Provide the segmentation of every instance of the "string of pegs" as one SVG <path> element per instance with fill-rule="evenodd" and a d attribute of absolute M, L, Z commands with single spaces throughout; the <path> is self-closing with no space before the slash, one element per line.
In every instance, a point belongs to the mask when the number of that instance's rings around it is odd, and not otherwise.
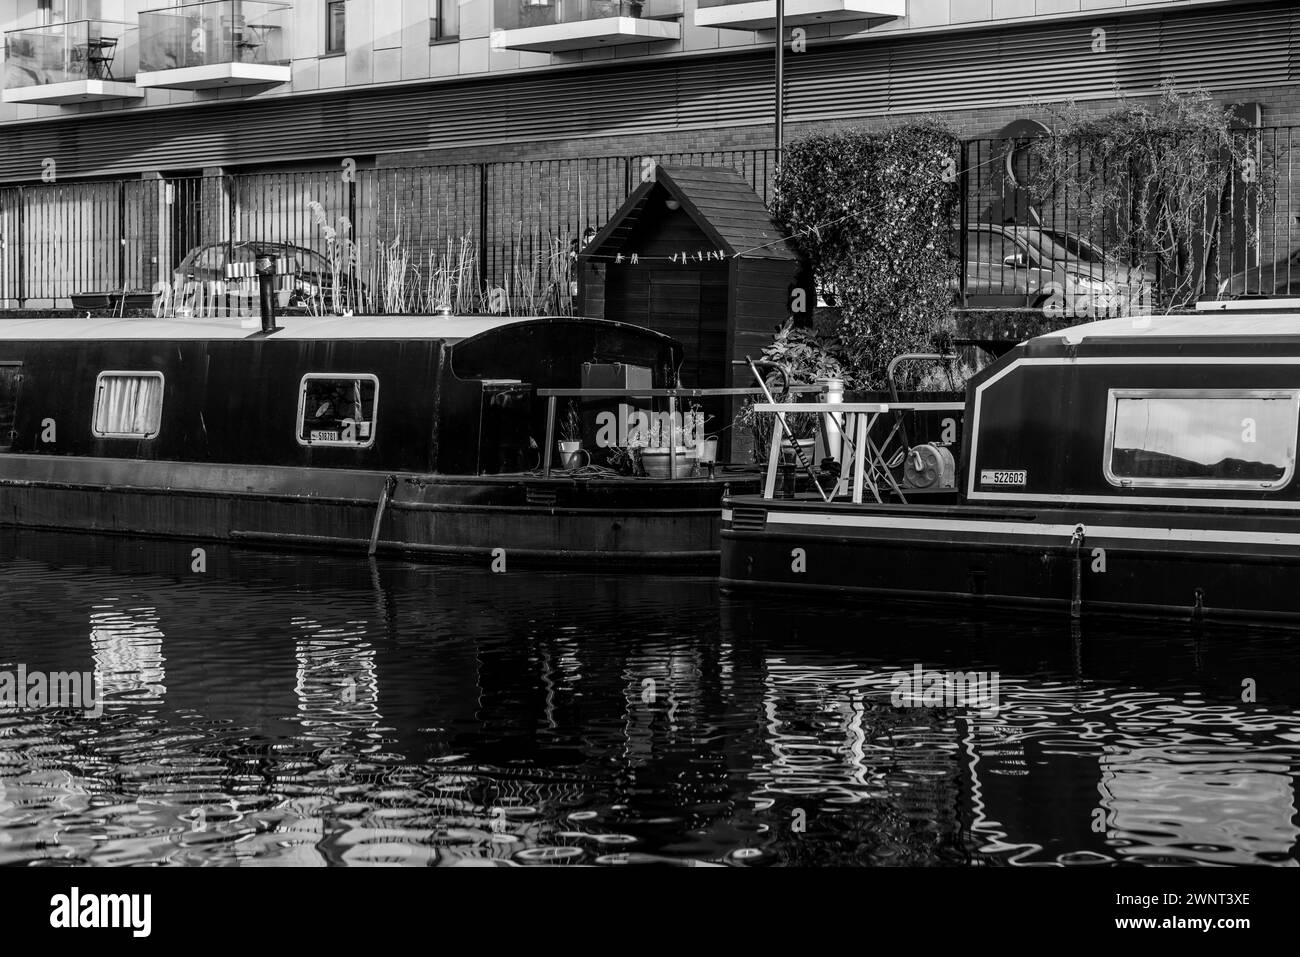
<path fill-rule="evenodd" d="M 646 256 L 636 253 L 618 253 L 610 257 L 591 257 L 595 258 L 609 258 L 614 265 L 638 265 L 643 262 L 668 262 L 676 264 L 687 264 L 717 261 L 724 261 L 729 258 L 727 253 L 722 250 L 698 250 L 694 252 L 683 251 L 666 256 Z"/>

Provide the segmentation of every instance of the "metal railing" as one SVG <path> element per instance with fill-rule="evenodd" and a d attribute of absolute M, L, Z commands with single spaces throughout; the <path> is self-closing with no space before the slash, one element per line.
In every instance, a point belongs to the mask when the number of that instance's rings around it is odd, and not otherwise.
<path fill-rule="evenodd" d="M 425 312 L 442 303 L 449 273 L 474 293 L 453 293 L 452 308 L 480 303 L 485 290 L 505 290 L 519 311 L 567 314 L 573 310 L 573 253 L 603 226 L 656 166 L 716 165 L 736 170 L 770 205 L 777 164 L 775 149 L 753 149 L 383 168 L 246 171 L 219 177 L 178 177 L 0 186 L 0 307 L 66 304 L 74 294 L 111 291 L 153 292 L 161 282 L 173 285 L 186 258 L 202 260 L 206 250 L 243 242 L 277 242 L 297 246 L 325 258 L 346 252 L 370 312 Z M 1032 175 L 1014 141 L 983 139 L 964 142 L 958 172 L 959 203 L 949 233 L 954 303 L 968 308 L 1053 309 L 1062 319 L 1091 318 L 1093 311 L 1162 311 L 1172 290 L 1192 288 L 1203 296 L 1300 295 L 1300 169 L 1294 161 L 1297 128 L 1278 127 L 1250 131 L 1259 159 L 1259 184 L 1247 190 L 1237 177 L 1226 182 L 1205 267 L 1193 273 L 1136 256 L 1124 247 L 1112 216 L 1096 215 L 1071 194 L 1036 201 L 1022 185 Z"/>
<path fill-rule="evenodd" d="M 775 150 L 744 150 L 410 167 L 247 172 L 216 177 L 187 176 L 0 186 L 0 308 L 66 304 L 73 295 L 109 291 L 154 292 L 162 281 L 172 286 L 183 264 L 193 279 L 219 281 L 218 246 L 260 241 L 292 244 L 328 259 L 332 250 L 349 256 L 375 311 L 423 311 L 432 304 L 426 292 L 451 244 L 454 259 L 464 242 L 471 248 L 473 281 L 481 289 L 528 290 L 518 309 L 563 314 L 572 310 L 572 252 L 605 224 L 656 165 L 722 165 L 739 171 L 767 201 L 775 168 Z"/>
<path fill-rule="evenodd" d="M 972 308 L 1046 308 L 1065 318 L 1093 318 L 1093 314 L 1147 313 L 1218 296 L 1265 296 L 1300 292 L 1300 172 L 1294 161 L 1300 141 L 1296 127 L 1273 127 L 1233 132 L 1233 150 L 1251 159 L 1224 171 L 1207 203 L 1211 209 L 1204 217 L 1190 216 L 1183 238 L 1165 237 L 1162 243 L 1134 228 L 1135 221 L 1154 214 L 1124 183 L 1125 171 L 1077 146 L 1063 146 L 1065 165 L 1088 172 L 1095 184 L 1092 197 L 1061 188 L 1044 195 L 1033 187 L 1039 170 L 1029 139 L 974 139 L 964 144 L 960 173 L 960 210 L 952 231 L 951 252 L 961 266 L 957 275 L 959 301 Z M 1097 198 L 1113 192 L 1117 201 L 1098 204 Z"/>

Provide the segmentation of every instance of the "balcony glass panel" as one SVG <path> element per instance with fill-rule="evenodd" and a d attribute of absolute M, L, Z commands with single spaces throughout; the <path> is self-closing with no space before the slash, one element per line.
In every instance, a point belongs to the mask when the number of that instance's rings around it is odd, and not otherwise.
<path fill-rule="evenodd" d="M 291 54 L 289 35 L 291 4 L 253 0 L 209 0 L 176 7 L 144 11 L 139 16 L 141 73 L 238 63 L 269 65 L 288 65 Z"/>
<path fill-rule="evenodd" d="M 93 80 L 128 82 L 135 77 L 138 59 L 137 31 L 134 25 L 102 20 L 82 20 L 10 31 L 5 34 L 4 86 L 7 91 L 80 81 Z"/>
<path fill-rule="evenodd" d="M 784 0 L 785 23 L 794 25 L 847 20 L 862 20 L 880 17 L 901 17 L 907 13 L 907 0 Z M 697 0 L 696 25 L 731 26 L 748 29 L 766 29 L 775 27 L 776 9 L 775 0 Z"/>
<path fill-rule="evenodd" d="M 682 12 L 682 0 L 494 0 L 494 30 L 511 30 L 622 17 L 653 19 L 665 19 L 680 16 Z"/>

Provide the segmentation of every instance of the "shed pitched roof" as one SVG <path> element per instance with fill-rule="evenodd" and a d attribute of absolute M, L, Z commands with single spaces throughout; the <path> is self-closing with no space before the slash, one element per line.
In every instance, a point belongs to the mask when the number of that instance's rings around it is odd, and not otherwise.
<path fill-rule="evenodd" d="M 656 193 L 677 201 L 709 239 L 730 256 L 741 258 L 791 260 L 797 259 L 783 232 L 772 220 L 762 200 L 744 177 L 727 167 L 673 167 L 657 166 L 654 181 L 641 184 L 583 251 L 583 255 L 609 255 L 622 251 L 623 242 L 639 222 Z"/>

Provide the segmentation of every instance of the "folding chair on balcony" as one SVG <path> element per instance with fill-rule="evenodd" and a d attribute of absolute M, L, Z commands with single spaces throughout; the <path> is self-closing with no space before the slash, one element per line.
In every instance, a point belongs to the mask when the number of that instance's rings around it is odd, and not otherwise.
<path fill-rule="evenodd" d="M 241 15 L 234 15 L 221 17 L 222 25 L 230 48 L 232 60 L 236 62 L 244 62 L 251 58 L 255 60 L 255 51 L 262 45 L 257 39 L 255 34 L 249 31 L 245 16 Z"/>
<path fill-rule="evenodd" d="M 118 42 L 118 38 L 104 37 L 93 37 L 88 41 L 87 50 L 87 75 L 89 79 L 113 80 L 112 67 Z"/>

